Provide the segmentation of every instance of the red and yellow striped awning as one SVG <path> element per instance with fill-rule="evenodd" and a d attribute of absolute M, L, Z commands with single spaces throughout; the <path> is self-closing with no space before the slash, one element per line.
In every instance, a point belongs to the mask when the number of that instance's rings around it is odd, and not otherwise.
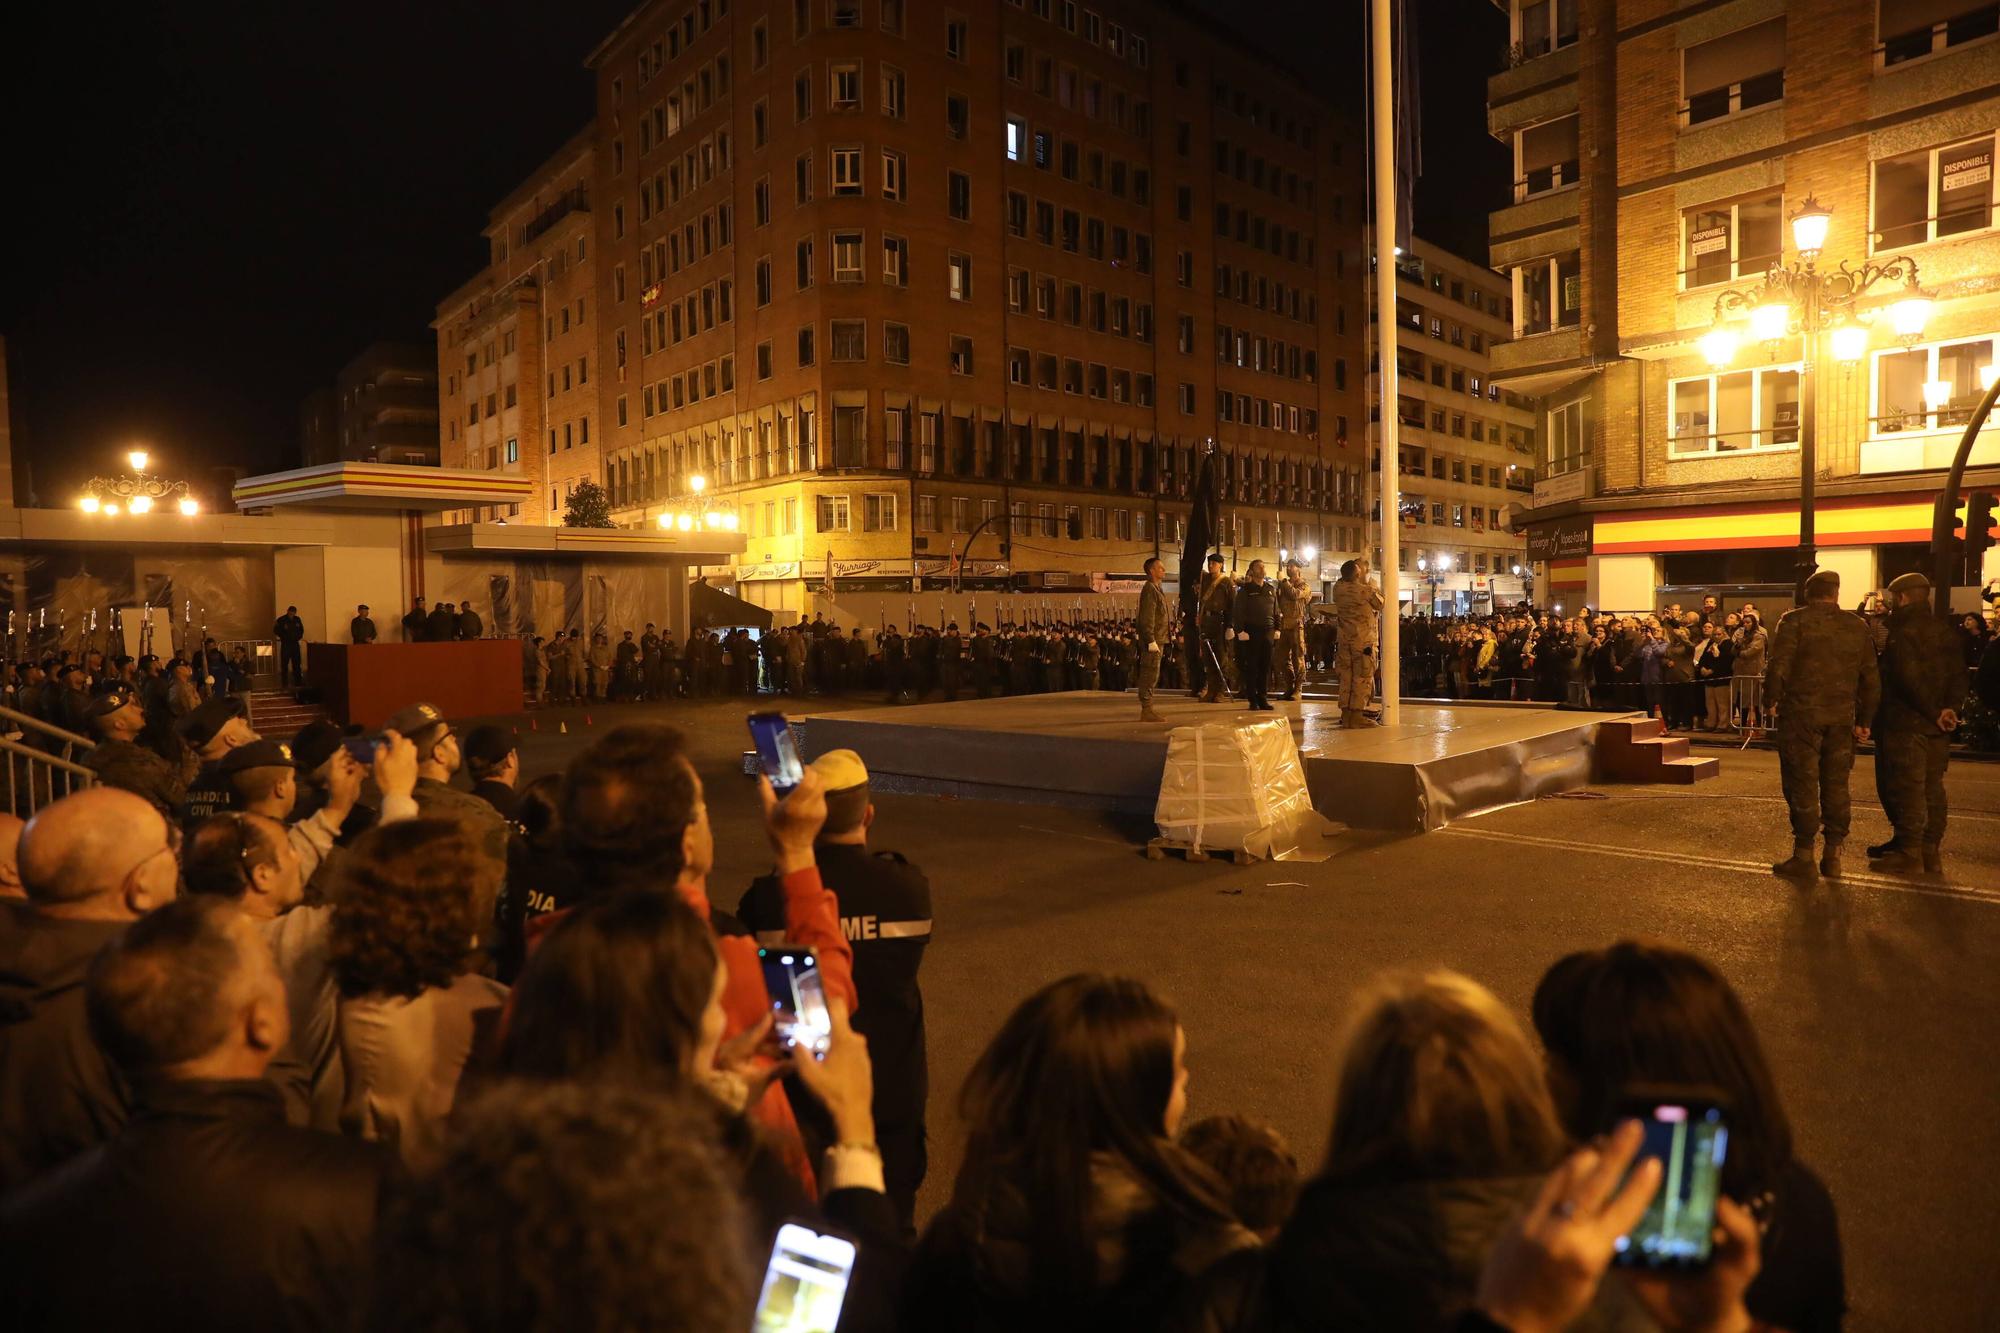
<path fill-rule="evenodd" d="M 1796 503 L 1705 507 L 1595 515 L 1593 549 L 1598 554 L 1629 554 L 1744 549 L 1778 549 L 1798 544 L 1798 504 Z M 1816 543 L 1821 546 L 1852 546 L 1929 541 L 1932 522 L 1932 498 L 1927 496 L 1907 497 L 1828 498 L 1815 505 Z"/>

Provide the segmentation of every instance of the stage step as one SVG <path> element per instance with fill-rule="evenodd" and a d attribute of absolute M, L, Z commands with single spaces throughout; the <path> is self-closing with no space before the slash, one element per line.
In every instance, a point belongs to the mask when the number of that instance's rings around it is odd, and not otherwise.
<path fill-rule="evenodd" d="M 1624 782 L 1689 784 L 1718 774 L 1720 761 L 1711 757 L 1689 757 L 1687 738 L 1666 735 L 1663 723 L 1656 718 L 1634 718 L 1600 722 L 1597 733 L 1596 755 L 1598 775 L 1605 779 Z"/>
<path fill-rule="evenodd" d="M 249 697 L 249 712 L 251 725 L 259 734 L 273 739 L 288 740 L 301 729 L 312 722 L 328 720 L 328 711 L 320 704 L 300 704 L 291 691 L 255 691 Z"/>

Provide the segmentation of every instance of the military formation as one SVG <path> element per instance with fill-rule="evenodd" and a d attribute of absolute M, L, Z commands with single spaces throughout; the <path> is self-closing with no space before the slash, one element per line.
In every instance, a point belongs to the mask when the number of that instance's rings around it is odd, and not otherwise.
<path fill-rule="evenodd" d="M 1841 875 L 1843 851 L 1852 825 L 1849 781 L 1857 742 L 1874 741 L 1878 793 L 1895 831 L 1887 841 L 1866 849 L 1875 869 L 1900 874 L 1941 874 L 1947 810 L 1944 783 L 1950 740 L 1970 684 L 1964 653 L 1955 633 L 1930 610 L 1930 581 L 1919 573 L 1904 574 L 1888 585 L 1893 604 L 1879 651 L 1876 637 L 1862 617 L 1839 606 L 1839 575 L 1823 569 L 1808 579 L 1806 604 L 1783 614 L 1773 635 L 1763 687 L 1763 707 L 1774 716 L 1783 788 L 1795 843 L 1790 857 L 1772 867 L 1780 875 L 1802 880 Z"/>

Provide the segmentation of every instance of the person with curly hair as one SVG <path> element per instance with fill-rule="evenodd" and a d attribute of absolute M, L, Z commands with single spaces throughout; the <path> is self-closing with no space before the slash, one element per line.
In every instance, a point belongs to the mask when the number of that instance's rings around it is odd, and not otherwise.
<path fill-rule="evenodd" d="M 341 1120 L 343 1131 L 383 1143 L 414 1165 L 435 1154 L 464 1072 L 475 1051 L 488 1049 L 508 993 L 506 986 L 474 972 L 479 925 L 489 918 L 502 871 L 458 820 L 416 819 L 375 828 L 358 840 L 343 863 L 331 931 L 331 960 L 340 995 L 339 1040 L 347 1081 Z"/>
<path fill-rule="evenodd" d="M 712 1117 L 693 1093 L 650 1086 L 532 1080 L 501 1084 L 465 1108 L 436 1169 L 389 1194 L 378 1235 L 371 1309 L 363 1326 L 386 1333 L 443 1333 L 447 1330 L 743 1329 L 750 1327 L 754 1274 L 746 1254 L 742 1213 L 713 1139 Z"/>

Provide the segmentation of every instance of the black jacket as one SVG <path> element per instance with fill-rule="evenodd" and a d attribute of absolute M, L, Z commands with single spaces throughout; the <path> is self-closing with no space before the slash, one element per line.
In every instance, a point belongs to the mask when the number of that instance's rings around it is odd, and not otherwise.
<path fill-rule="evenodd" d="M 1267 636 L 1279 627 L 1275 584 L 1268 582 L 1254 583 L 1247 580 L 1236 587 L 1231 610 L 1230 625 L 1233 629 Z"/>
<path fill-rule="evenodd" d="M 7 1291 L 18 1327 L 52 1331 L 175 1326 L 212 1329 L 346 1329 L 363 1290 L 379 1185 L 392 1159 L 379 1146 L 286 1125 L 280 1096 L 267 1081 L 150 1082 L 139 1089 L 132 1118 L 116 1137 L 0 1203 L 0 1288 Z"/>
<path fill-rule="evenodd" d="M 110 1137 L 125 1120 L 129 1097 L 124 1081 L 109 1064 L 88 1032 L 84 1007 L 84 983 L 88 965 L 101 946 L 123 934 L 128 922 L 72 920 L 47 916 L 24 902 L 0 902 L 0 1190 L 15 1187 Z"/>
<path fill-rule="evenodd" d="M 350 621 L 350 634 L 351 642 L 357 644 L 371 643 L 376 641 L 377 635 L 376 627 L 371 617 L 357 616 Z"/>
<path fill-rule="evenodd" d="M 401 618 L 405 642 L 421 642 L 429 639 L 429 620 L 426 612 L 413 609 Z"/>
<path fill-rule="evenodd" d="M 285 642 L 296 643 L 302 641 L 305 636 L 305 629 L 302 619 L 295 615 L 281 616 L 273 623 L 273 637 Z"/>
<path fill-rule="evenodd" d="M 425 635 L 427 641 L 438 642 L 455 640 L 458 636 L 458 613 L 447 603 L 440 603 L 431 609 L 428 616 Z"/>

